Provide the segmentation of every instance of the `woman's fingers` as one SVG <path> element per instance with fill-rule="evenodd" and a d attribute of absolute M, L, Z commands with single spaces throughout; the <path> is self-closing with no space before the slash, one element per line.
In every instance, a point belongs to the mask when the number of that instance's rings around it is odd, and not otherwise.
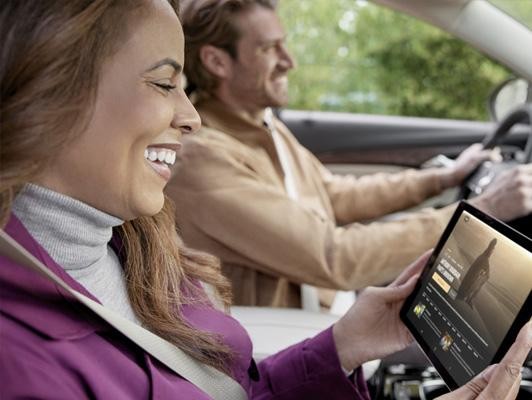
<path fill-rule="evenodd" d="M 506 399 L 509 394 L 516 383 L 516 381 L 520 381 L 521 372 L 521 368 L 532 347 L 532 323 L 530 320 L 521 330 L 516 340 L 497 367 L 494 371 L 486 390 L 486 398 L 491 399 Z"/>
<path fill-rule="evenodd" d="M 521 379 L 521 368 L 532 347 L 532 321 L 529 321 L 521 330 L 514 343 L 499 364 L 490 366 L 486 370 L 458 389 L 448 394 L 438 397 L 438 400 L 474 400 L 479 398 L 487 400 L 514 400 L 518 392 Z"/>
<path fill-rule="evenodd" d="M 448 394 L 439 397 L 435 400 L 473 400 L 477 399 L 480 394 L 488 385 L 488 380 L 485 378 L 487 370 L 472 379 L 466 384 Z M 490 368 L 495 366 L 491 366 Z"/>
<path fill-rule="evenodd" d="M 520 375 L 519 379 L 516 379 L 511 389 L 504 400 L 515 400 L 517 397 L 520 386 L 521 381 L 521 377 Z"/>
<path fill-rule="evenodd" d="M 403 301 L 413 290 L 419 277 L 417 274 L 412 276 L 404 283 L 400 285 L 396 286 L 390 286 L 383 288 L 375 288 L 381 293 L 380 295 L 383 300 L 388 303 L 395 302 Z"/>

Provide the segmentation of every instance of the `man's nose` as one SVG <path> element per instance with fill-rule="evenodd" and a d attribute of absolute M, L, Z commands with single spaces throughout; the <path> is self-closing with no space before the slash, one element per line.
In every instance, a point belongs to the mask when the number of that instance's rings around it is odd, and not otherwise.
<path fill-rule="evenodd" d="M 281 44 L 279 47 L 279 51 L 280 63 L 286 71 L 294 68 L 296 67 L 296 63 L 294 58 L 293 57 L 290 53 L 285 44 Z"/>

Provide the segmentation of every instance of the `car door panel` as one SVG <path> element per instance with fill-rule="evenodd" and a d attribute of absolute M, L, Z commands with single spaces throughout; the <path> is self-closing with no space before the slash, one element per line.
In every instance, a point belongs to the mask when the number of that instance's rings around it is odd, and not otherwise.
<path fill-rule="evenodd" d="M 284 110 L 279 113 L 281 118 L 302 144 L 315 154 L 325 164 L 347 165 L 358 164 L 375 164 L 411 167 L 419 167 L 422 163 L 438 154 L 442 154 L 452 157 L 457 156 L 464 148 L 473 143 L 480 142 L 495 129 L 495 123 L 411 117 L 403 117 L 308 111 Z M 524 126 L 516 126 L 501 148 L 505 152 L 510 152 L 523 147 L 528 134 L 528 128 Z"/>

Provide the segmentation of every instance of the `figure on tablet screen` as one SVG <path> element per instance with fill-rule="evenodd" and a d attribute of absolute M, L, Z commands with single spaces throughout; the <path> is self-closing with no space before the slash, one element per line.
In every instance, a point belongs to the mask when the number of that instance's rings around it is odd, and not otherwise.
<path fill-rule="evenodd" d="M 458 298 L 464 299 L 469 305 L 472 305 L 472 301 L 489 278 L 489 260 L 497 242 L 495 238 L 491 240 L 486 249 L 471 265 L 468 271 L 464 277 L 458 291 Z"/>

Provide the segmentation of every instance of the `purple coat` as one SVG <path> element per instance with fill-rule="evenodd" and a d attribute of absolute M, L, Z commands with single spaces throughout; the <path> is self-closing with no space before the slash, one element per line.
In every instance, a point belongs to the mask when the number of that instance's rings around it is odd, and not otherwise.
<path fill-rule="evenodd" d="M 190 383 L 164 366 L 51 282 L 32 271 L 0 256 L 0 399 L 29 398 L 52 399 L 209 399 L 206 394 Z M 330 328 L 312 338 L 290 347 L 260 362 L 257 371 L 252 360 L 252 345 L 246 331 L 235 319 L 213 308 L 188 306 L 181 311 L 187 320 L 196 327 L 221 334 L 237 356 L 233 365 L 234 376 L 252 399 L 370 399 L 360 368 L 350 379 L 346 377 L 340 366 Z M 18 219 L 13 216 L 4 230 L 74 289 L 96 300 L 87 290 L 65 272 L 30 235 Z"/>

